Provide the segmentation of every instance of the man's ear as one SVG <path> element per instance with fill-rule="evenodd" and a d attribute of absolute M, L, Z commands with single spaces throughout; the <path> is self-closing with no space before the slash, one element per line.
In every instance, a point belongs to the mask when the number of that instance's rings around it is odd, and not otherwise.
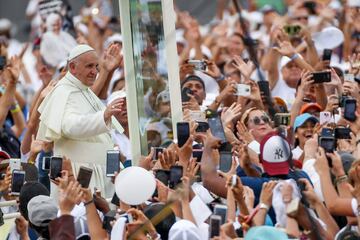
<path fill-rule="evenodd" d="M 76 66 L 75 62 L 70 62 L 68 65 L 69 71 L 74 72 L 75 68 L 75 64 Z"/>

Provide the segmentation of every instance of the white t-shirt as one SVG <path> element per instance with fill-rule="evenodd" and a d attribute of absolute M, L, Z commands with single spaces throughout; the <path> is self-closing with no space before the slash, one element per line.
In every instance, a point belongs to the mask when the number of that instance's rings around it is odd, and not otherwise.
<path fill-rule="evenodd" d="M 111 133 L 112 138 L 115 144 L 118 145 L 120 151 L 126 158 L 127 159 L 132 159 L 131 148 L 131 143 L 129 139 L 126 135 L 122 133 L 123 134 L 118 133 L 116 130 L 112 130 Z"/>
<path fill-rule="evenodd" d="M 289 87 L 284 80 L 280 77 L 273 89 L 271 90 L 272 97 L 279 97 L 283 99 L 287 104 L 288 109 L 291 109 L 291 107 L 295 100 L 295 96 L 296 90 L 297 89 Z"/>

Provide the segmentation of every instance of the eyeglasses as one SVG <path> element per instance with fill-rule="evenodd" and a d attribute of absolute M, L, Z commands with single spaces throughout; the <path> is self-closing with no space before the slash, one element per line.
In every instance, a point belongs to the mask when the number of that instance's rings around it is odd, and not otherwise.
<path fill-rule="evenodd" d="M 259 117 L 257 116 L 251 119 L 249 119 L 249 122 L 253 122 L 255 125 L 259 125 L 261 122 L 262 121 L 266 124 L 270 123 L 270 118 L 268 116 L 264 115 L 263 115 Z"/>

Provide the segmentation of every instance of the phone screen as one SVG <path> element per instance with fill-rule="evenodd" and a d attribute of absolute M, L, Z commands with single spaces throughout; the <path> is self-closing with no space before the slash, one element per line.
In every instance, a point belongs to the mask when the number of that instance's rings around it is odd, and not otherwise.
<path fill-rule="evenodd" d="M 159 156 L 159 153 L 162 153 L 164 149 L 163 147 L 154 147 L 154 154 L 152 159 L 155 160 L 157 160 Z"/>
<path fill-rule="evenodd" d="M 346 101 L 345 99 L 344 114 L 344 118 L 347 120 L 352 121 L 352 122 L 356 120 L 356 114 L 355 116 L 356 106 L 356 100 L 354 99 L 347 99 Z"/>
<path fill-rule="evenodd" d="M 210 218 L 210 238 L 212 238 L 220 235 L 221 218 L 221 217 L 216 215 L 212 215 Z"/>
<path fill-rule="evenodd" d="M 14 170 L 12 174 L 11 195 L 19 195 L 21 189 L 24 184 L 25 178 L 25 171 Z"/>
<path fill-rule="evenodd" d="M 315 84 L 318 83 L 330 82 L 331 80 L 331 72 L 329 71 L 326 71 L 322 72 L 314 72 L 312 73 L 314 82 Z"/>
<path fill-rule="evenodd" d="M 325 152 L 332 152 L 334 151 L 336 147 L 335 143 L 335 139 L 332 137 L 321 137 L 320 140 L 320 145 L 323 149 L 324 147 Z"/>
<path fill-rule="evenodd" d="M 188 139 L 190 135 L 189 123 L 187 122 L 178 122 L 177 125 L 177 134 L 178 146 L 181 147 L 185 144 Z"/>
<path fill-rule="evenodd" d="M 198 126 L 197 127 L 195 131 L 198 132 L 206 132 L 209 128 L 209 124 L 206 122 L 197 121 Z"/>
<path fill-rule="evenodd" d="M 224 224 L 226 221 L 227 210 L 227 206 L 223 205 L 215 205 L 214 210 L 214 214 L 217 215 L 221 216 L 221 224 Z"/>
<path fill-rule="evenodd" d="M 196 159 L 197 162 L 201 162 L 202 154 L 203 154 L 203 150 L 201 149 L 194 149 L 192 153 L 193 158 L 197 158 Z"/>
<path fill-rule="evenodd" d="M 188 102 L 190 100 L 190 96 L 188 95 L 193 95 L 193 93 L 191 89 L 186 87 L 184 87 L 181 92 L 182 103 L 183 102 Z"/>
<path fill-rule="evenodd" d="M 258 81 L 257 83 L 261 92 L 265 95 L 263 96 L 270 96 L 269 82 L 267 81 Z"/>
<path fill-rule="evenodd" d="M 227 172 L 231 169 L 232 161 L 232 153 L 230 152 L 220 152 L 220 159 L 219 170 L 221 170 L 223 172 Z"/>
<path fill-rule="evenodd" d="M 6 64 L 6 57 L 4 56 L 0 56 L 0 70 L 3 70 Z"/>
<path fill-rule="evenodd" d="M 220 139 L 222 143 L 227 141 L 226 140 L 226 139 L 223 127 L 221 122 L 220 117 L 216 117 L 212 118 L 208 118 L 208 122 L 212 135 L 216 136 L 215 137 Z"/>
<path fill-rule="evenodd" d="M 322 60 L 325 61 L 330 61 L 331 59 L 332 54 L 332 50 L 330 49 L 324 49 L 323 54 Z"/>
<path fill-rule="evenodd" d="M 169 186 L 172 190 L 173 189 L 180 183 L 181 183 L 181 179 L 183 175 L 183 167 L 181 166 L 172 166 L 170 169 Z"/>
<path fill-rule="evenodd" d="M 62 161 L 64 160 L 60 157 L 51 157 L 50 164 L 50 178 L 52 179 L 56 179 L 57 177 L 61 177 L 62 165 Z"/>
<path fill-rule="evenodd" d="M 48 170 L 46 171 L 50 170 L 50 165 L 51 157 L 43 157 L 42 168 L 44 170 Z"/>
<path fill-rule="evenodd" d="M 92 175 L 93 170 L 89 168 L 81 166 L 77 177 L 77 180 L 83 188 L 88 188 Z"/>
<path fill-rule="evenodd" d="M 350 136 L 350 132 L 351 132 L 350 128 L 344 128 L 346 127 L 342 128 L 338 127 L 339 128 L 335 128 L 334 135 L 335 133 L 335 138 L 338 139 L 348 139 L 352 138 Z"/>
<path fill-rule="evenodd" d="M 169 185 L 170 171 L 166 170 L 157 170 L 155 174 L 156 179 L 160 180 L 165 186 L 168 186 Z"/>
<path fill-rule="evenodd" d="M 120 168 L 120 151 L 116 150 L 110 150 L 108 151 L 107 152 L 106 172 L 106 176 L 110 177 L 115 175 L 115 172 L 118 172 Z"/>

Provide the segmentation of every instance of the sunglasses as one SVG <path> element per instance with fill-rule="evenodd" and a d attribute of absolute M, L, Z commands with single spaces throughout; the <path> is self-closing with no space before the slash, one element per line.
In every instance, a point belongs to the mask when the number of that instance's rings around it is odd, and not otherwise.
<path fill-rule="evenodd" d="M 259 125 L 261 122 L 262 121 L 266 124 L 270 123 L 270 118 L 268 116 L 264 115 L 263 115 L 260 117 L 257 116 L 251 119 L 249 119 L 249 122 L 253 122 L 255 125 Z"/>

